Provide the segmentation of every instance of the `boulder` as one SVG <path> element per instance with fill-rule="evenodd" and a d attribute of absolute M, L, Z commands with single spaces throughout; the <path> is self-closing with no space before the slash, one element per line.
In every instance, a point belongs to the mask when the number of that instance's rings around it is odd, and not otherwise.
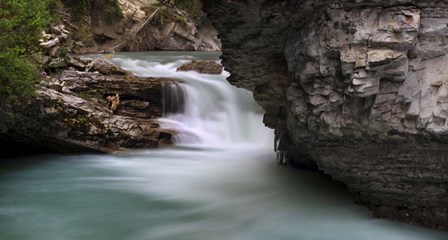
<path fill-rule="evenodd" d="M 129 72 L 114 64 L 110 61 L 104 58 L 98 58 L 92 61 L 91 61 L 87 68 L 88 71 L 97 71 L 105 75 L 127 75 L 131 74 Z"/>
<path fill-rule="evenodd" d="M 177 67 L 177 71 L 194 71 L 205 74 L 220 74 L 224 71 L 222 65 L 214 61 L 202 61 L 194 60 L 189 63 L 183 65 L 178 68 Z"/>

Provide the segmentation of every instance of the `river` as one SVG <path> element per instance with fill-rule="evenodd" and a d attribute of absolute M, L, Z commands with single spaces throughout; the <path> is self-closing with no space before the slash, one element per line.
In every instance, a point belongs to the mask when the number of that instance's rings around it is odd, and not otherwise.
<path fill-rule="evenodd" d="M 178 92 L 185 94 L 185 104 L 179 113 L 167 113 L 162 120 L 164 127 L 175 128 L 180 134 L 174 138 L 177 143 L 175 147 L 156 150 L 142 150 L 110 155 L 40 155 L 11 159 L 0 167 L 0 240 L 7 240 L 284 240 L 448 240 L 448 233 L 431 230 L 386 220 L 375 219 L 365 207 L 355 205 L 344 186 L 319 173 L 278 166 L 273 149 L 273 133 L 262 125 L 262 112 L 252 99 L 250 92 L 230 86 L 225 80 L 229 73 L 215 76 L 190 72 L 175 72 L 176 67 L 193 59 L 218 60 L 219 53 L 177 52 L 148 52 L 144 53 L 124 53 L 105 56 L 116 63 L 140 76 L 176 77 L 185 80 Z M 169 90 L 165 97 L 176 104 L 178 96 Z"/>

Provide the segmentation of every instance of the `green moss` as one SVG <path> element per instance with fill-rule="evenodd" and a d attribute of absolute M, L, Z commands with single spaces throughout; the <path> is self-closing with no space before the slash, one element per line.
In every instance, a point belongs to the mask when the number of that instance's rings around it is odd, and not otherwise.
<path fill-rule="evenodd" d="M 78 26 L 78 31 L 76 31 L 76 39 L 82 42 L 88 46 L 94 46 L 95 43 L 92 31 L 89 25 L 85 24 Z"/>
<path fill-rule="evenodd" d="M 76 94 L 78 95 L 77 96 L 86 100 L 89 101 L 93 98 L 92 97 L 89 93 L 85 92 L 80 92 Z"/>
<path fill-rule="evenodd" d="M 201 17 L 202 15 L 202 4 L 201 0 L 174 0 L 174 2 L 175 6 L 188 12 L 191 17 L 195 19 Z"/>
<path fill-rule="evenodd" d="M 98 129 L 105 130 L 106 128 L 104 124 L 96 117 L 95 116 L 91 116 L 90 119 L 93 125 L 95 125 Z"/>
<path fill-rule="evenodd" d="M 158 13 L 155 16 L 153 20 L 153 23 L 155 23 L 155 25 L 162 26 L 167 22 L 169 21 L 173 21 L 175 17 L 175 15 L 171 12 L 169 8 L 161 4 L 157 3 L 144 7 L 143 6 L 144 11 L 148 13 L 146 14 L 152 14 L 156 9 L 160 9 Z"/>
<path fill-rule="evenodd" d="M 154 17 L 153 22 L 158 26 L 163 26 L 167 23 L 172 22 L 176 22 L 181 24 L 186 25 L 188 21 L 186 17 L 178 14 L 173 11 L 173 9 L 167 6 L 159 4 L 160 3 L 156 3 L 154 4 L 149 5 L 151 6 L 144 7 L 145 11 L 151 13 L 157 9 L 160 8 L 160 9 L 156 16 Z"/>
<path fill-rule="evenodd" d="M 86 139 L 87 135 L 90 130 L 91 126 L 94 126 L 103 132 L 106 128 L 102 121 L 94 115 L 81 111 L 78 109 L 77 113 L 70 113 L 66 111 L 66 107 L 64 106 L 63 102 L 55 102 L 59 110 L 57 119 L 62 122 L 68 127 L 72 128 L 74 131 L 83 133 L 83 136 L 75 136 L 78 138 L 82 137 Z"/>
<path fill-rule="evenodd" d="M 123 132 L 119 132 L 117 136 L 116 137 L 116 138 L 126 140 L 124 139 L 129 139 L 129 135 Z"/>
<path fill-rule="evenodd" d="M 187 23 L 187 19 L 185 17 L 181 16 L 176 16 L 176 21 L 181 24 L 184 25 L 188 24 Z"/>
<path fill-rule="evenodd" d="M 190 16 L 190 17 L 194 19 L 198 18 L 202 16 L 202 1 L 200 0 L 174 0 L 173 2 L 173 6 L 186 11 Z M 163 0 L 158 0 L 158 4 L 161 5 L 167 5 L 172 2 L 171 1 Z"/>

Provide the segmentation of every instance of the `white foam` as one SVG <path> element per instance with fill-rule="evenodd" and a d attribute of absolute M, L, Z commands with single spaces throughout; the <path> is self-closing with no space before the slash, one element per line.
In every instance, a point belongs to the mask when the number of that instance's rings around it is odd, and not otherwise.
<path fill-rule="evenodd" d="M 271 146 L 273 133 L 262 124 L 262 109 L 254 102 L 251 92 L 243 89 L 239 89 L 229 84 L 226 79 L 230 74 L 226 71 L 219 75 L 201 74 L 193 71 L 185 72 L 176 72 L 177 67 L 190 61 L 188 60 L 156 61 L 150 58 L 146 60 L 140 58 L 139 60 L 116 57 L 111 60 L 139 76 L 150 77 L 168 77 L 181 79 L 185 82 L 176 87 L 182 88 L 181 94 L 186 96 L 173 96 L 177 91 L 171 91 L 170 102 L 184 101 L 184 107 L 182 112 L 166 114 L 161 121 L 164 127 L 175 130 L 179 133 L 173 139 L 177 145 L 195 145 L 225 148 L 234 146 L 236 144 L 249 144 Z"/>

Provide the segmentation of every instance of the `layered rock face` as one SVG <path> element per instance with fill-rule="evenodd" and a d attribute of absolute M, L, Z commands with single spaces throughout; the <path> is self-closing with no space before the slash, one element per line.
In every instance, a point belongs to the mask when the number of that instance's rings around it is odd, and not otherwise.
<path fill-rule="evenodd" d="M 284 152 L 288 162 L 305 167 L 316 167 L 347 185 L 357 202 L 367 205 L 376 216 L 396 219 L 435 228 L 448 229 L 448 57 L 448 3 L 443 1 L 252 1 L 210 1 L 204 6 L 219 33 L 223 44 L 223 64 L 233 74 L 229 81 L 234 85 L 252 90 L 256 99 L 266 110 L 265 123 L 276 131 L 280 151 Z"/>
<path fill-rule="evenodd" d="M 81 151 L 100 152 L 111 152 L 128 148 L 151 148 L 171 144 L 171 137 L 175 132 L 162 128 L 157 120 L 162 115 L 163 107 L 163 93 L 166 86 L 175 84 L 180 80 L 164 78 L 143 78 L 137 77 L 104 59 L 99 59 L 87 65 L 80 60 L 72 60 L 70 64 L 73 67 L 44 79 L 36 95 L 19 103 L 0 103 L 1 112 L 14 112 L 14 114 L 3 114 L 0 118 L 0 143 L 14 139 L 16 147 L 25 152 L 24 146 L 32 146 L 37 150 L 44 148 L 52 151 L 67 152 Z"/>

